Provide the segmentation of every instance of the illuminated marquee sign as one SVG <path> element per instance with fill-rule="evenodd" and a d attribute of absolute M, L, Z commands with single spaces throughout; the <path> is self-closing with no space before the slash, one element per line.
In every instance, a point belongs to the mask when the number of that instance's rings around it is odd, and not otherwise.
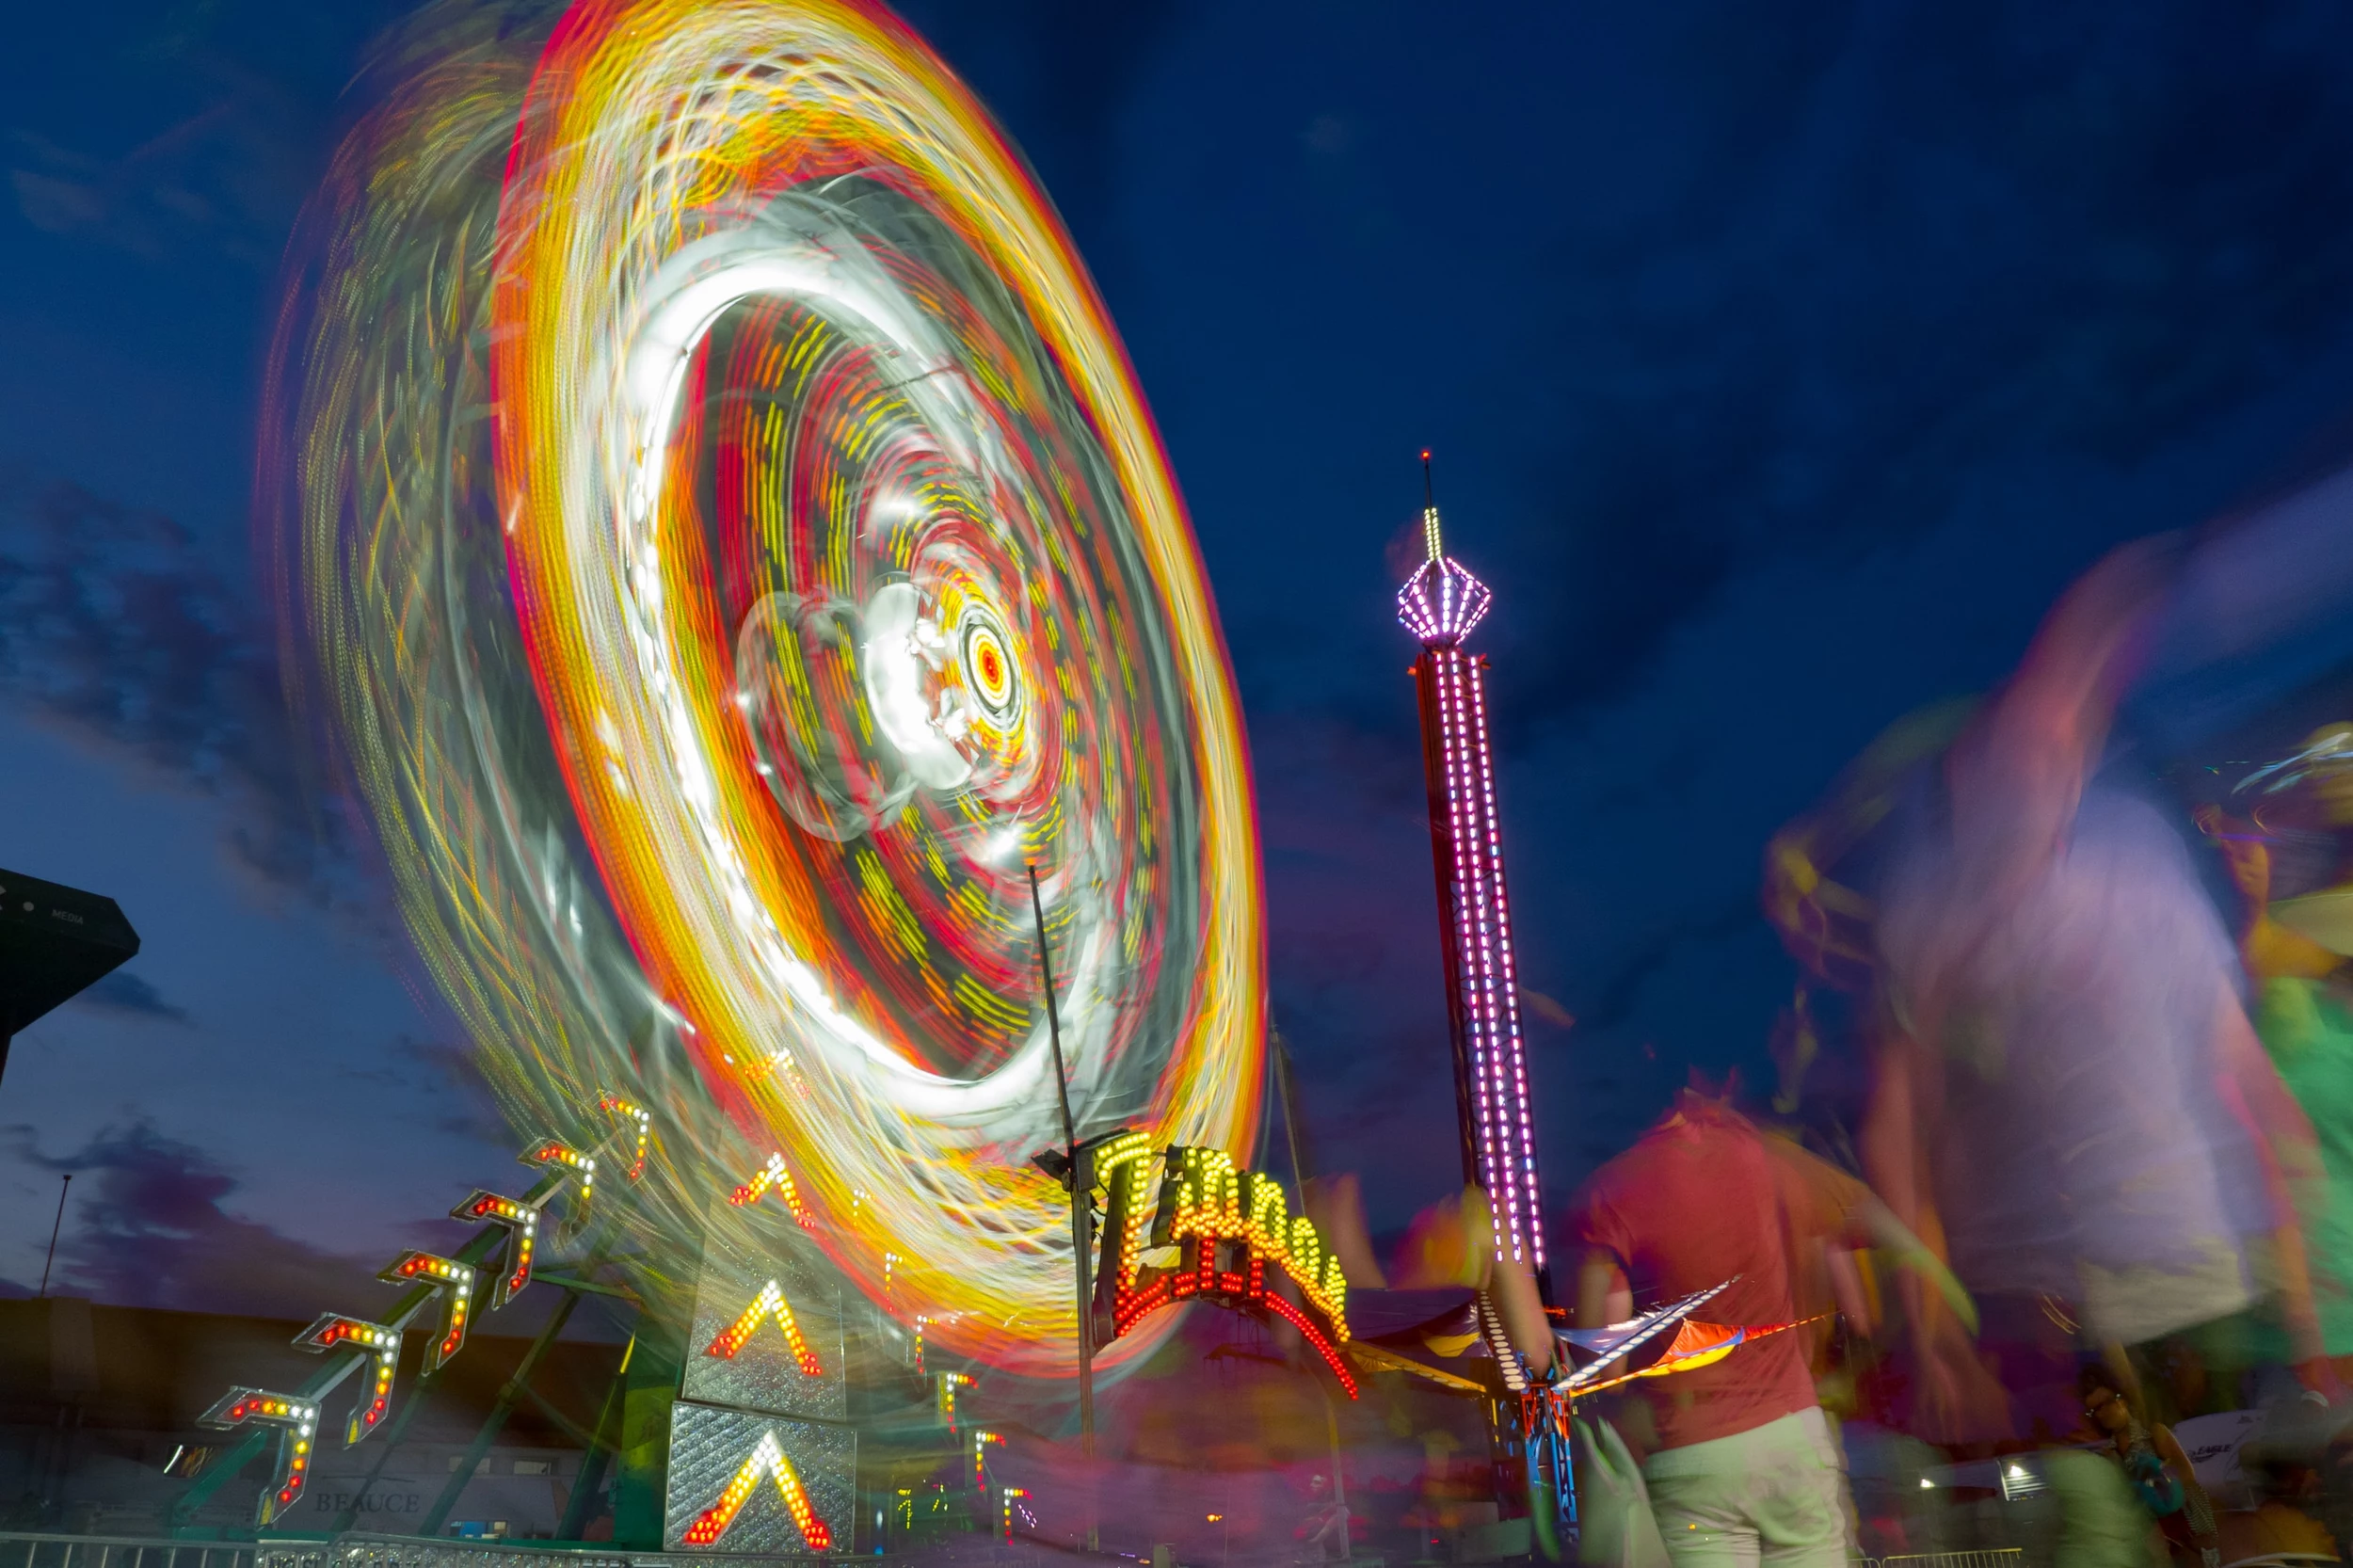
<path fill-rule="evenodd" d="M 1156 1154 L 1143 1133 L 1128 1132 L 1094 1152 L 1094 1175 L 1106 1201 L 1095 1307 L 1099 1337 L 1117 1338 L 1153 1310 L 1195 1298 L 1290 1322 L 1321 1356 L 1353 1400 L 1356 1383 L 1337 1347 L 1347 1341 L 1346 1284 L 1339 1263 L 1310 1219 L 1290 1214 L 1286 1190 L 1273 1177 L 1239 1168 L 1222 1150 L 1175 1146 Z M 1146 1254 L 1174 1247 L 1178 1254 L 1173 1267 L 1146 1262 Z"/>

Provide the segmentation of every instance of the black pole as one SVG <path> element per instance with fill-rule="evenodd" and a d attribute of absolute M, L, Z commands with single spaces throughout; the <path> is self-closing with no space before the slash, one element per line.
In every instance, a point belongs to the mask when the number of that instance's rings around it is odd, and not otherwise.
<path fill-rule="evenodd" d="M 1073 1115 L 1068 1096 L 1065 1066 L 1059 1035 L 1058 1010 L 1037 871 L 1032 860 L 1026 867 L 1032 905 L 1049 1030 L 1049 1039 L 1055 1064 L 1060 1115 L 1066 1144 L 1065 1156 L 1075 1159 L 1077 1144 Z"/>
<path fill-rule="evenodd" d="M 390 1425 L 383 1430 L 372 1465 L 350 1496 L 349 1506 L 339 1512 L 329 1527 L 330 1534 L 340 1534 L 355 1526 L 368 1492 L 380 1478 L 402 1443 L 411 1416 L 437 1388 L 439 1368 L 419 1371 Z"/>
<path fill-rule="evenodd" d="M 567 1290 L 513 1373 L 501 1389 L 490 1411 L 415 1534 L 436 1538 L 521 1397 L 539 1362 L 559 1335 L 581 1299 L 578 1290 Z"/>
<path fill-rule="evenodd" d="M 637 1342 L 633 1334 L 609 1386 L 597 1418 L 591 1445 L 584 1459 L 554 1539 L 561 1542 L 578 1542 L 587 1524 L 612 1454 L 618 1442 L 618 1427 L 625 1400 L 627 1372 Z"/>
<path fill-rule="evenodd" d="M 1305 1169 L 1287 1046 L 1278 1029 L 1269 1028 L 1270 1055 L 1275 1080 L 1276 1096 L 1285 1122 L 1289 1153 L 1293 1177 L 1295 1198 L 1303 1214 L 1305 1210 L 1305 1184 L 1307 1178 Z"/>
<path fill-rule="evenodd" d="M 62 1176 L 60 1198 L 57 1208 L 38 1298 L 45 1299 L 58 1237 L 61 1229 L 62 1217 L 70 1191 L 71 1172 Z"/>
<path fill-rule="evenodd" d="M 392 1419 L 376 1435 L 376 1459 L 350 1496 L 349 1506 L 337 1512 L 328 1532 L 337 1535 L 351 1528 L 357 1521 L 369 1490 L 379 1480 L 403 1443 L 408 1426 L 439 1386 L 440 1375 L 455 1363 L 445 1363 L 439 1367 L 424 1367 L 417 1374 Z M 456 1255 L 457 1260 L 469 1263 L 485 1263 L 504 1243 L 498 1232 L 485 1228 Z M 176 1524 L 185 1524 L 205 1499 L 192 1487 L 173 1508 Z M 523 1201 L 529 1204 L 545 1204 L 562 1183 L 545 1177 Z M 468 1298 L 471 1315 L 486 1281 L 478 1274 L 474 1296 Z M 581 1272 L 592 1272 L 604 1256 L 600 1249 Z M 238 1468 L 245 1462 L 231 1456 Z M 577 1299 L 577 1291 L 568 1293 L 568 1299 Z M 257 1432 L 254 1442 L 265 1434 Z"/>
<path fill-rule="evenodd" d="M 1065 1140 L 1076 1276 L 1079 1403 L 1082 1454 L 1091 1463 L 1095 1456 L 1095 1422 L 1092 1357 L 1093 1283 L 1091 1278 L 1092 1184 L 1091 1153 L 1082 1160 L 1069 1098 L 1065 1064 L 1059 1033 L 1058 1009 L 1036 865 L 1033 860 L 1027 864 L 1062 1123 Z M 1089 1551 L 1098 1549 L 1097 1527 L 1091 1509 L 1086 1540 Z"/>

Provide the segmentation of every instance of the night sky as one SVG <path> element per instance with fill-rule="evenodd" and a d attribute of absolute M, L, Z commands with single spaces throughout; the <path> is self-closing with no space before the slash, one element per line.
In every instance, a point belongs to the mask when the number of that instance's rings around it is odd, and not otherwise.
<path fill-rule="evenodd" d="M 1123 330 L 1192 508 L 1241 686 L 1261 810 L 1275 1015 L 1297 1057 L 1318 1164 L 1362 1172 L 1377 1225 L 1443 1194 L 1458 1176 L 1408 639 L 1391 609 L 1431 446 L 1450 549 L 1497 590 L 1485 628 L 1547 1181 L 1561 1197 L 1694 1071 L 1770 1086 L 1765 1043 L 1796 976 L 1756 910 L 1761 847 L 1881 727 L 1911 709 L 1999 680 L 2057 589 L 2114 542 L 2225 513 L 2346 452 L 2353 410 L 2353 13 L 2339 6 L 1542 6 L 931 0 L 907 13 L 1002 118 L 1061 207 Z M 512 1160 L 449 1020 L 415 980 L 339 803 L 312 790 L 278 704 L 268 588 L 248 539 L 254 424 L 280 254 L 391 5 L 100 0 L 16 17 L 0 77 L 0 865 L 114 895 L 146 937 L 133 966 L 19 1039 L 0 1096 L 0 1290 L 38 1280 L 61 1171 L 78 1172 L 58 1267 L 71 1288 L 114 1301 L 310 1312 L 319 1272 L 370 1269 Z"/>

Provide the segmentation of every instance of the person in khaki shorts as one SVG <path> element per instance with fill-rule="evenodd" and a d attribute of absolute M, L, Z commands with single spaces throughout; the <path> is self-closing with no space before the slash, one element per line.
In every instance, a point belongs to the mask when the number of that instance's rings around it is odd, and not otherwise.
<path fill-rule="evenodd" d="M 1807 1281 L 1826 1279 L 1850 1315 L 1860 1317 L 1860 1292 L 1847 1247 L 1879 1243 L 1927 1272 L 1951 1297 L 1959 1287 L 1861 1182 L 1759 1128 L 1724 1104 L 1685 1089 L 1667 1116 L 1592 1176 L 1575 1203 L 1571 1231 L 1580 1249 L 1577 1321 L 1588 1327 L 1629 1319 L 1637 1300 L 1647 1307 L 1733 1279 L 1705 1309 L 1712 1321 L 1760 1324 L 1793 1321 L 1813 1305 Z M 1816 1396 L 1801 1333 L 1764 1336 L 1714 1365 L 1641 1384 L 1622 1424 L 1631 1448 L 1647 1455 L 1641 1468 L 1661 1537 L 1675 1568 L 1842 1568 L 1853 1554 L 1843 1456 Z"/>
<path fill-rule="evenodd" d="M 1663 1542 L 1676 1568 L 1771 1564 L 1801 1568 L 1841 1568 L 1856 1553 L 1850 1544 L 1849 1502 L 1843 1458 L 1822 1409 L 1813 1405 L 1739 1432 L 1653 1452 L 1642 1472 Z"/>

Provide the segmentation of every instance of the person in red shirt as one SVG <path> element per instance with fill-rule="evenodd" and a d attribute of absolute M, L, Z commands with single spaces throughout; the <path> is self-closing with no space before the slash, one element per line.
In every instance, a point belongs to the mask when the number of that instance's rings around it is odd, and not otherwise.
<path fill-rule="evenodd" d="M 1581 1327 L 1614 1322 L 1729 1279 L 1734 1282 L 1704 1309 L 1708 1320 L 1753 1326 L 1793 1321 L 1829 1304 L 1816 1299 L 1822 1279 L 1857 1326 L 1868 1330 L 1849 1247 L 1884 1244 L 1958 1298 L 1951 1277 L 1860 1181 L 1759 1128 L 1723 1103 L 1685 1089 L 1667 1116 L 1590 1178 L 1576 1203 L 1571 1230 L 1579 1250 L 1577 1311 Z M 1843 1455 L 1816 1395 L 1806 1358 L 1806 1336 L 1786 1332 L 1767 1336 L 1705 1368 L 1640 1383 L 1624 1435 L 1639 1453 L 1655 1516 L 1676 1568 L 1767 1564 L 1779 1568 L 1842 1568 L 1851 1550 Z"/>

